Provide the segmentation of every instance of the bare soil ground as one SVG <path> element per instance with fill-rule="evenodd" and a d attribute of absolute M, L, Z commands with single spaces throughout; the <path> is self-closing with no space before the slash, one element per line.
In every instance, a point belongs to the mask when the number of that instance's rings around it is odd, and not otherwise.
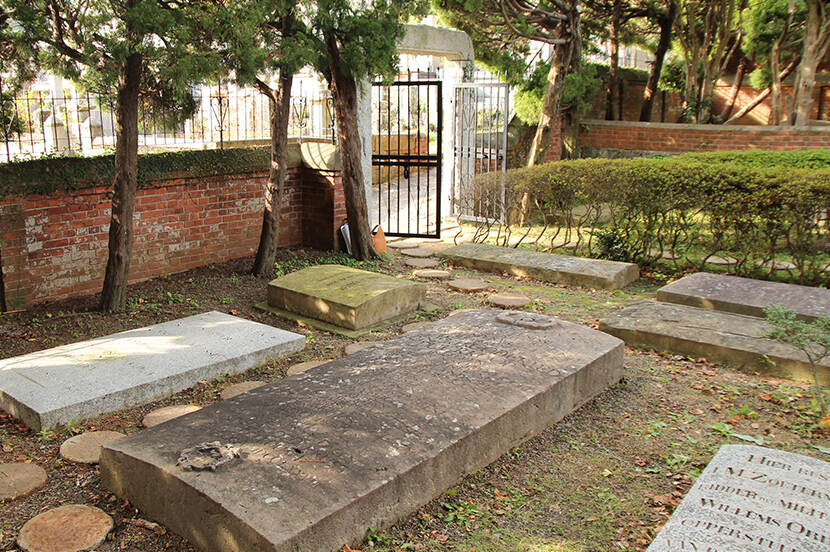
<path fill-rule="evenodd" d="M 821 427 L 807 384 L 762 377 L 699 359 L 627 349 L 625 379 L 559 423 L 465 480 L 393 527 L 369 533 L 360 550 L 418 550 L 576 552 L 620 550 L 643 551 L 720 444 L 748 441 L 829 460 L 830 430 Z M 0 411 L 0 462 L 34 462 L 46 468 L 49 478 L 45 487 L 25 497 L 0 503 L 0 550 L 13 550 L 18 530 L 32 516 L 67 502 L 97 505 L 115 518 L 115 529 L 98 551 L 194 549 L 184 540 L 145 519 L 141 513 L 103 488 L 97 467 L 63 462 L 57 453 L 61 442 L 71 435 L 89 430 L 139 431 L 141 417 L 155 407 L 173 404 L 211 404 L 226 385 L 250 379 L 279 380 L 291 364 L 308 360 L 337 358 L 352 340 L 303 326 L 256 310 L 253 305 L 264 298 L 266 280 L 248 276 L 249 258 L 131 285 L 128 312 L 107 316 L 95 312 L 97 296 L 35 306 L 31 310 L 0 316 L 0 359 L 215 309 L 307 335 L 308 345 L 302 353 L 255 368 L 242 375 L 207 381 L 167 399 L 54 431 L 35 433 Z M 528 308 L 594 327 L 600 317 L 636 299 L 652 296 L 661 283 L 648 277 L 624 290 L 602 291 L 556 285 L 453 268 L 455 275 L 484 278 L 495 290 L 520 292 L 534 299 Z M 364 338 L 381 341 L 400 335 L 402 324 L 444 317 L 450 310 L 483 306 L 488 292 L 466 294 L 449 291 L 443 283 L 429 282 L 429 300 L 439 308 L 430 314 L 416 313 L 410 319 Z M 286 272 L 332 256 L 314 251 L 282 250 L 276 273 Z M 412 271 L 397 254 L 388 259 L 362 267 L 410 278 Z"/>

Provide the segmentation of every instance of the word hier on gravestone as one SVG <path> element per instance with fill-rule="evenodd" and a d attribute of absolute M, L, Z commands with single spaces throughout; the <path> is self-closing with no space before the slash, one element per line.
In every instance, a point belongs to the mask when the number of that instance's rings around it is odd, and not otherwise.
<path fill-rule="evenodd" d="M 370 528 L 382 529 L 440 494 L 466 474 L 488 464 L 513 447 L 554 423 L 620 379 L 623 369 L 623 342 L 587 327 L 533 313 L 492 310 L 463 311 L 374 346 L 108 444 L 101 453 L 102 480 L 114 492 L 206 552 L 246 550 L 282 552 L 340 550 L 362 540 Z"/>
<path fill-rule="evenodd" d="M 718 451 L 646 552 L 827 552 L 830 548 L 830 463 L 800 455 L 751 445 L 724 445 Z"/>

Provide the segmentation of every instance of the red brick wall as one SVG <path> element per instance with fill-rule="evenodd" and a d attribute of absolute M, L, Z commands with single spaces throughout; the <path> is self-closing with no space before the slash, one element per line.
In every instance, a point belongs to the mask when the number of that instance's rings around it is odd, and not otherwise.
<path fill-rule="evenodd" d="M 258 244 L 267 172 L 209 177 L 171 179 L 139 190 L 137 194 L 134 227 L 135 234 L 130 278 L 133 282 L 253 254 Z M 9 309 L 21 308 L 32 303 L 100 292 L 106 262 L 111 201 L 106 187 L 93 187 L 80 190 L 56 193 L 49 196 L 33 195 L 0 198 L 0 248 L 7 301 Z M 342 196 L 342 186 L 336 173 L 320 173 L 309 169 L 291 168 L 285 186 L 280 229 L 280 246 L 303 245 L 307 236 L 315 247 L 331 248 L 335 242 L 317 239 L 318 227 L 306 224 L 304 212 L 325 213 L 326 202 Z M 334 207 L 328 206 L 329 216 L 341 215 Z M 324 185 L 326 194 L 320 196 L 316 187 Z M 322 224 L 325 216 L 320 213 L 316 225 Z"/>
<path fill-rule="evenodd" d="M 337 234 L 340 226 L 346 219 L 345 197 L 341 179 L 339 172 L 305 170 L 302 189 L 304 200 L 304 207 L 302 211 L 301 220 L 303 231 L 303 244 L 317 249 L 328 250 L 340 249 Z"/>
<path fill-rule="evenodd" d="M 588 156 L 623 156 L 646 152 L 687 152 L 755 149 L 774 150 L 785 150 L 830 148 L 830 128 L 812 128 L 808 130 L 797 130 L 789 128 L 746 126 L 695 125 L 660 123 L 647 123 L 615 121 L 587 120 L 582 122 L 579 136 L 579 146 Z"/>

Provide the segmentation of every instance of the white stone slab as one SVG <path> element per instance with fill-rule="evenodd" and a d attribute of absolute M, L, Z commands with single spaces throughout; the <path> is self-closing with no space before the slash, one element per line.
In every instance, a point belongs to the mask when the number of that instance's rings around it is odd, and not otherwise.
<path fill-rule="evenodd" d="M 830 548 L 830 463 L 800 455 L 751 445 L 726 445 L 721 447 L 646 552 L 733 552 L 827 552 Z"/>
<path fill-rule="evenodd" d="M 0 407 L 37 431 L 69 422 L 98 416 L 148 402 L 183 390 L 202 380 L 210 380 L 224 373 L 239 373 L 269 360 L 297 352 L 304 348 L 306 338 L 297 334 L 222 313 L 213 311 L 194 316 L 11 358 L 0 361 Z"/>

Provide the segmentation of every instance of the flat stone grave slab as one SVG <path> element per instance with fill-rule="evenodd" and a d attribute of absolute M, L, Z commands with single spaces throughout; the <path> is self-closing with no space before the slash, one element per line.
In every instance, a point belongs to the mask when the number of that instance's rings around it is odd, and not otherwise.
<path fill-rule="evenodd" d="M 426 285 L 381 274 L 339 265 L 319 265 L 300 270 L 274 280 L 268 284 L 267 301 L 270 307 L 309 317 L 352 330 L 365 329 L 410 313 L 418 308 L 425 298 Z"/>
<path fill-rule="evenodd" d="M 224 373 L 239 373 L 274 358 L 294 353 L 304 348 L 305 338 L 300 335 L 219 312 L 213 311 L 194 316 L 11 358 L 0 360 L 0 407 L 36 431 L 113 412 L 173 394 L 204 380 L 210 380 Z"/>
<path fill-rule="evenodd" d="M 823 315 L 830 316 L 830 290 L 820 288 L 724 275 L 699 272 L 680 279 L 659 289 L 657 293 L 657 300 L 759 317 L 764 317 L 763 310 L 773 304 L 779 304 L 795 312 L 798 318 L 807 321 L 815 320 Z"/>
<path fill-rule="evenodd" d="M 765 320 L 759 318 L 669 303 L 645 300 L 635 302 L 600 321 L 599 329 L 622 339 L 629 345 L 679 353 L 699 358 L 725 362 L 755 372 L 775 375 L 809 382 L 813 381 L 811 366 L 802 353 L 790 345 L 765 338 L 771 327 Z M 822 363 L 819 367 L 819 380 L 825 385 L 830 384 L 830 365 Z"/>
<path fill-rule="evenodd" d="M 382 528 L 413 511 L 461 479 L 560 419 L 622 377 L 624 347 L 620 340 L 580 325 L 537 315 L 490 310 L 462 311 L 421 329 L 278 382 L 108 445 L 102 455 L 102 476 L 108 488 L 205 551 L 334 551 L 361 541 L 369 528 Z M 188 465 L 199 460 L 192 453 L 196 447 L 216 470 L 188 471 L 176 465 L 185 450 Z M 522 314 L 521 321 L 504 315 Z"/>
<path fill-rule="evenodd" d="M 725 445 L 720 448 L 647 550 L 649 552 L 712 551 L 771 552 L 825 552 L 830 549 L 830 483 L 830 463 L 801 455 L 751 445 Z"/>
<path fill-rule="evenodd" d="M 459 265 L 490 272 L 505 272 L 516 276 L 529 277 L 548 282 L 596 288 L 621 288 L 639 279 L 639 270 L 636 264 L 547 253 L 482 244 L 467 243 L 443 250 L 440 255 Z"/>

